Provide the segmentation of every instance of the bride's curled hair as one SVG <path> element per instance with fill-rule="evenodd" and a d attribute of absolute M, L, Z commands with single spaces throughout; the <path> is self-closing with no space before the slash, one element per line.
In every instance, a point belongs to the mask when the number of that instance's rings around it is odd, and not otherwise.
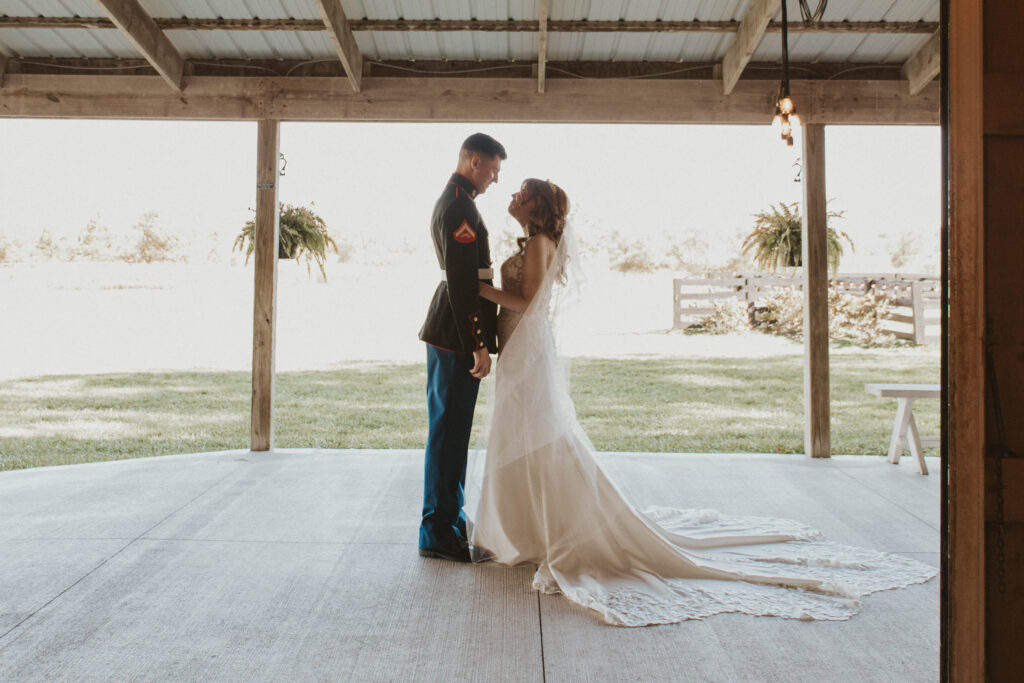
<path fill-rule="evenodd" d="M 566 193 L 560 187 L 548 180 L 543 180 L 535 178 L 528 178 L 523 183 L 523 187 L 530 199 L 536 199 L 536 203 L 530 215 L 526 228 L 527 236 L 516 240 L 521 250 L 529 238 L 537 234 L 545 234 L 558 244 L 562 237 L 570 207 Z"/>

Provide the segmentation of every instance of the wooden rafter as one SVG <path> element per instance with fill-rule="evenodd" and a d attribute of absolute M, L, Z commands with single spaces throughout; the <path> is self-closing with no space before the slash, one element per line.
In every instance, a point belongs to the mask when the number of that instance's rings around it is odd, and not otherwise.
<path fill-rule="evenodd" d="M 362 57 L 347 18 L 342 8 L 339 0 L 316 0 L 316 3 L 340 60 L 345 69 L 353 91 L 358 93 L 361 89 L 362 71 Z"/>
<path fill-rule="evenodd" d="M 941 38 L 940 33 L 936 32 L 927 41 L 903 66 L 902 75 L 909 85 L 909 91 L 911 95 L 915 95 L 939 74 L 941 66 Z"/>
<path fill-rule="evenodd" d="M 722 77 L 724 93 L 728 94 L 732 92 L 743 71 L 762 39 L 770 21 L 780 7 L 780 0 L 754 0 L 749 6 L 738 28 L 736 37 L 726 53 L 722 63 Z"/>
<path fill-rule="evenodd" d="M 777 85 L 774 81 L 743 79 L 727 97 L 718 80 L 620 79 L 564 79 L 542 96 L 538 94 L 535 80 L 523 78 L 372 78 L 372 95 L 353 93 L 346 77 L 186 77 L 189 97 L 173 96 L 156 76 L 36 75 L 10 73 L 0 89 L 0 117 L 190 119 L 237 120 L 462 121 L 521 122 L 725 123 L 760 124 L 769 122 Z M 794 98 L 799 98 L 802 120 L 835 124 L 938 124 L 939 120 L 939 83 L 929 84 L 918 96 L 910 96 L 903 81 L 794 81 L 791 89 Z"/>
<path fill-rule="evenodd" d="M 734 21 L 607 21 L 561 20 L 548 22 L 548 33 L 735 33 L 741 24 Z M 349 19 L 349 27 L 354 32 L 454 32 L 467 31 L 490 32 L 538 32 L 538 22 L 530 20 L 377 20 Z M 295 19 L 156 18 L 155 23 L 164 30 L 286 31 L 324 31 L 323 22 L 319 20 Z M 789 27 L 790 33 L 853 34 L 932 34 L 939 28 L 937 22 L 857 21 L 819 22 L 807 25 L 798 21 Z M 0 18 L 0 28 L 93 29 L 115 27 L 107 18 L 13 16 Z M 764 32 L 773 33 L 781 31 L 781 23 L 771 21 Z"/>
<path fill-rule="evenodd" d="M 548 27 L 549 0 L 539 0 L 538 52 L 537 72 L 538 86 L 538 91 L 541 95 L 545 92 L 546 82 L 546 73 L 547 51 Z"/>
<path fill-rule="evenodd" d="M 176 92 L 181 93 L 184 59 L 168 38 L 149 15 L 136 0 L 97 0 L 97 2 L 108 15 L 113 24 L 120 30 L 161 76 Z"/>
<path fill-rule="evenodd" d="M 722 87 L 726 95 L 731 92 L 743 71 L 761 42 L 772 16 L 778 11 L 779 0 L 754 0 L 744 13 L 735 37 L 722 60 Z"/>

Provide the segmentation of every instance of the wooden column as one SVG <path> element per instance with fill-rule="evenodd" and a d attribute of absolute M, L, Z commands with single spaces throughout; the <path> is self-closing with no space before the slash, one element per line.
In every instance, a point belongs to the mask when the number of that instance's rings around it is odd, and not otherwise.
<path fill-rule="evenodd" d="M 825 143 L 824 124 L 808 123 L 803 126 L 803 208 L 802 253 L 804 306 L 804 388 L 805 422 L 804 431 L 805 453 L 812 457 L 831 457 L 830 428 L 828 332 L 828 293 L 825 167 Z"/>
<path fill-rule="evenodd" d="M 260 120 L 258 124 L 257 149 L 257 178 L 255 230 L 253 238 L 255 247 L 254 310 L 251 415 L 251 451 L 265 451 L 273 448 L 273 397 L 275 373 L 275 334 L 278 248 L 279 238 L 278 186 L 279 132 L 279 120 Z"/>
<path fill-rule="evenodd" d="M 983 135 L 983 7 L 974 0 L 953 0 L 949 2 L 946 76 L 948 92 L 948 116 L 946 162 L 948 177 L 948 244 L 949 302 L 947 342 L 948 385 L 946 395 L 949 417 L 945 443 L 948 482 L 947 527 L 946 605 L 948 646 L 945 655 L 949 682 L 978 682 L 986 680 L 986 633 L 985 444 L 986 418 L 985 403 L 984 202 Z"/>

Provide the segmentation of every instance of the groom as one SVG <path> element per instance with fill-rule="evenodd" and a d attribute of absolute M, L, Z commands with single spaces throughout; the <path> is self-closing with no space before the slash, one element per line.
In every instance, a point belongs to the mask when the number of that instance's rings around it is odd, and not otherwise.
<path fill-rule="evenodd" d="M 504 147 L 490 136 L 478 132 L 463 141 L 456 170 L 435 205 L 431 223 L 432 238 L 443 277 L 434 294 L 419 336 L 427 345 L 427 393 L 429 430 L 425 455 L 424 499 L 418 545 L 420 556 L 470 562 L 465 514 L 462 510 L 470 433 L 480 380 L 490 372 L 490 354 L 497 351 L 495 335 L 496 306 L 479 296 L 479 281 L 493 282 L 487 231 L 473 200 L 497 180 L 502 160 L 507 159 Z"/>

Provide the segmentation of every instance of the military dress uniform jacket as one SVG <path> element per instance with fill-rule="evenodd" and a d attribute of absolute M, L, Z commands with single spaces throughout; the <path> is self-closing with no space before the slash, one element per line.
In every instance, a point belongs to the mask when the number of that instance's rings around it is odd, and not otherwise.
<path fill-rule="evenodd" d="M 451 351 L 469 353 L 481 348 L 487 348 L 490 353 L 497 353 L 496 330 L 497 305 L 479 296 L 479 281 L 492 285 L 492 278 L 481 277 L 480 270 L 491 268 L 488 233 L 475 205 L 476 190 L 467 178 L 454 173 L 435 205 L 431 224 L 432 236 L 439 264 L 445 275 L 435 291 L 424 323 L 418 337 L 428 344 Z"/>

